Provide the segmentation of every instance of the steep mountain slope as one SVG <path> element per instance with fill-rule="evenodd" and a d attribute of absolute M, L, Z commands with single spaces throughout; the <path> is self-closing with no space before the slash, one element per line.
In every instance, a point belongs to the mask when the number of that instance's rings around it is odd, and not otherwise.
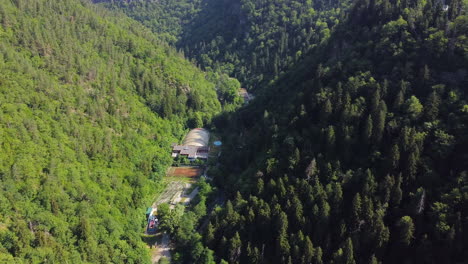
<path fill-rule="evenodd" d="M 250 105 L 233 114 L 227 114 L 215 121 L 217 128 L 224 130 L 222 158 L 219 167 L 210 171 L 218 187 L 223 188 L 231 198 L 223 209 L 217 209 L 209 224 L 202 231 L 204 244 L 214 251 L 218 261 L 233 263 L 457 263 L 467 259 L 468 197 L 468 133 L 467 129 L 468 115 L 466 88 L 468 84 L 467 3 L 458 0 L 446 1 L 354 1 L 351 9 L 349 2 L 297 1 L 206 1 L 149 1 L 113 2 L 128 14 L 145 23 L 155 31 L 168 33 L 179 48 L 203 66 L 233 74 L 249 88 L 256 88 L 257 99 Z M 194 253 L 204 247 L 193 242 L 194 247 L 183 247 L 186 256 L 178 262 L 206 263 Z M 165 23 L 167 17 L 180 19 L 174 28 Z"/>
<path fill-rule="evenodd" d="M 458 263 L 468 259 L 468 153 L 468 103 L 466 89 L 468 82 L 467 4 L 452 0 L 446 8 L 437 1 L 357 1 L 345 21 L 336 27 L 330 38 L 278 81 L 258 93 L 255 101 L 235 114 L 225 116 L 215 122 L 219 128 L 226 127 L 221 168 L 211 171 L 219 185 L 232 195 L 224 209 L 218 211 L 204 231 L 204 241 L 215 253 L 218 258 L 234 263 Z"/>
<path fill-rule="evenodd" d="M 216 97 L 215 84 L 207 80 L 206 75 L 136 22 L 100 9 L 84 1 L 72 0 L 56 1 L 34 0 L 0 0 L 0 263 L 149 263 L 149 256 L 139 235 L 144 221 L 144 210 L 149 198 L 162 187 L 160 180 L 170 162 L 169 145 L 183 135 L 186 122 L 194 120 L 197 125 L 207 122 L 222 108 Z"/>
<path fill-rule="evenodd" d="M 275 79 L 296 63 L 308 52 L 330 36 L 330 31 L 344 18 L 345 12 L 348 8 L 350 1 L 311 1 L 289 0 L 284 1 L 276 0 L 261 1 L 241 0 L 224 1 L 210 0 L 147 1 L 143 0 L 135 1 L 112 1 L 105 0 L 96 2 L 106 2 L 105 6 L 121 10 L 130 16 L 150 27 L 153 31 L 163 33 L 165 38 L 170 40 L 189 57 L 195 59 L 203 68 L 225 73 L 237 78 L 247 88 L 256 88 Z"/>

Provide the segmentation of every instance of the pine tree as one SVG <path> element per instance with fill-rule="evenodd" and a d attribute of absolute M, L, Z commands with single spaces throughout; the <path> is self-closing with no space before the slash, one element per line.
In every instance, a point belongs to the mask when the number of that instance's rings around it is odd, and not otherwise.
<path fill-rule="evenodd" d="M 318 172 L 318 170 L 316 160 L 317 159 L 313 158 L 307 168 L 305 172 L 307 181 L 309 181 L 316 176 L 317 176 Z"/>
<path fill-rule="evenodd" d="M 256 264 L 260 263 L 261 259 L 260 257 L 260 253 L 257 247 L 252 247 L 250 242 L 249 241 L 247 247 L 246 252 L 247 250 L 248 263 L 252 264 Z"/>
<path fill-rule="evenodd" d="M 397 143 L 394 143 L 391 149 L 389 157 L 390 159 L 390 167 L 392 170 L 396 170 L 398 168 L 400 157 L 400 153 L 399 148 Z"/>
<path fill-rule="evenodd" d="M 314 256 L 314 250 L 313 245 L 309 237 L 307 235 L 304 242 L 303 250 L 304 252 L 303 254 L 305 262 L 306 263 L 311 263 Z"/>
<path fill-rule="evenodd" d="M 374 206 L 372 201 L 368 196 L 364 196 L 364 197 L 362 205 L 362 217 L 366 225 L 371 225 L 373 224 L 374 214 Z"/>
<path fill-rule="evenodd" d="M 229 259 L 231 263 L 237 263 L 241 254 L 241 246 L 242 246 L 240 237 L 238 232 L 236 232 L 234 236 L 230 239 L 229 244 L 228 252 L 229 256 Z"/>
<path fill-rule="evenodd" d="M 424 106 L 424 116 L 427 121 L 434 121 L 438 116 L 439 111 L 439 107 L 441 102 L 440 98 L 437 92 L 433 91 L 430 95 L 426 102 Z"/>
<path fill-rule="evenodd" d="M 391 199 L 391 203 L 394 207 L 398 207 L 399 206 L 402 199 L 402 195 L 403 195 L 401 187 L 402 181 L 402 179 L 401 172 L 397 177 L 394 185 L 393 188 Z"/>
<path fill-rule="evenodd" d="M 287 236 L 288 225 L 288 221 L 287 216 L 284 212 L 282 212 L 278 215 L 277 222 L 277 229 L 276 227 L 277 233 L 276 244 L 278 257 L 283 258 L 289 256 L 290 251 L 290 247 Z"/>
<path fill-rule="evenodd" d="M 352 231 L 355 231 L 359 229 L 360 228 L 361 214 L 362 208 L 361 201 L 361 197 L 359 193 L 356 193 L 354 197 L 352 202 L 351 215 L 351 225 Z"/>
<path fill-rule="evenodd" d="M 383 210 L 379 204 L 378 204 L 375 211 L 374 218 L 374 229 L 373 227 L 374 233 L 375 242 L 374 244 L 375 248 L 380 252 L 384 250 L 390 238 L 390 233 L 389 229 L 386 225 L 385 227 L 384 219 L 385 213 L 384 208 Z"/>
<path fill-rule="evenodd" d="M 409 246 L 412 241 L 414 237 L 414 225 L 413 221 L 410 216 L 404 216 L 400 218 L 396 225 L 397 227 L 397 239 L 401 244 L 405 246 Z"/>
<path fill-rule="evenodd" d="M 379 192 L 382 198 L 382 203 L 385 204 L 389 203 L 392 193 L 394 183 L 395 184 L 393 176 L 387 174 L 380 185 L 379 186 Z"/>
<path fill-rule="evenodd" d="M 214 252 L 208 248 L 206 246 L 202 252 L 202 253 L 197 262 L 197 263 L 204 264 L 216 264 L 215 260 L 214 259 Z"/>
<path fill-rule="evenodd" d="M 338 182 L 334 182 L 333 184 L 332 182 L 332 189 L 330 201 L 331 205 L 331 208 L 334 216 L 338 217 L 341 211 L 341 205 L 343 198 L 343 191 L 341 186 Z"/>
<path fill-rule="evenodd" d="M 369 114 L 364 125 L 362 134 L 362 138 L 363 142 L 367 145 L 371 144 L 371 139 L 373 127 L 373 122 L 371 114 L 370 116 Z"/>
<path fill-rule="evenodd" d="M 348 264 L 355 264 L 354 254 L 353 245 L 351 238 L 348 237 L 345 243 L 343 251 L 343 263 Z"/>
<path fill-rule="evenodd" d="M 364 195 L 373 195 L 375 192 L 377 187 L 377 183 L 375 181 L 374 175 L 370 169 L 367 169 L 365 172 L 364 177 L 362 193 Z"/>
<path fill-rule="evenodd" d="M 256 192 L 258 195 L 262 195 L 264 188 L 264 183 L 263 179 L 259 178 L 261 179 L 258 179 L 256 187 Z"/>
<path fill-rule="evenodd" d="M 406 175 L 408 180 L 407 183 L 409 183 L 414 182 L 416 175 L 418 166 L 419 152 L 417 145 L 414 145 L 414 150 L 409 153 L 408 158 L 406 164 Z"/>
<path fill-rule="evenodd" d="M 396 112 L 400 111 L 402 106 L 404 102 L 404 97 L 406 89 L 406 83 L 405 81 L 401 81 L 400 89 L 395 98 L 393 105 L 393 110 Z"/>
<path fill-rule="evenodd" d="M 335 131 L 333 126 L 329 126 L 326 131 L 326 140 L 327 152 L 329 155 L 333 155 L 334 153 L 336 138 Z"/>
<path fill-rule="evenodd" d="M 324 124 L 327 123 L 329 118 L 332 113 L 332 107 L 331 103 L 329 99 L 328 98 L 322 106 L 320 116 L 320 122 Z"/>
<path fill-rule="evenodd" d="M 423 110 L 423 105 L 422 105 L 417 97 L 413 95 L 406 101 L 406 112 L 410 118 L 411 118 L 414 120 L 418 119 L 420 116 Z"/>
<path fill-rule="evenodd" d="M 323 264 L 323 262 L 322 258 L 323 252 L 321 248 L 322 247 L 318 247 L 315 252 L 314 258 L 314 262 L 312 263 L 317 264 Z"/>
<path fill-rule="evenodd" d="M 205 231 L 204 237 L 204 241 L 207 246 L 211 248 L 213 247 L 213 243 L 215 236 L 214 238 L 214 233 L 215 231 L 213 225 L 209 222 Z"/>
<path fill-rule="evenodd" d="M 299 162 L 300 160 L 300 152 L 298 148 L 295 148 L 295 149 L 292 155 L 290 156 L 289 161 L 289 169 L 292 170 L 294 169 Z"/>
<path fill-rule="evenodd" d="M 379 263 L 377 259 L 374 254 L 370 257 L 370 258 L 368 263 L 371 264 L 378 264 Z"/>
<path fill-rule="evenodd" d="M 372 96 L 371 97 L 370 107 L 370 111 L 373 116 L 376 116 L 378 112 L 379 108 L 380 100 L 381 100 L 380 93 L 380 87 L 376 87 L 376 88 Z"/>
<path fill-rule="evenodd" d="M 374 122 L 373 127 L 372 137 L 375 144 L 379 144 L 382 139 L 385 126 L 387 111 L 387 107 L 384 101 L 382 101 L 384 100 L 380 101 L 379 107 L 374 116 L 373 117 Z"/>

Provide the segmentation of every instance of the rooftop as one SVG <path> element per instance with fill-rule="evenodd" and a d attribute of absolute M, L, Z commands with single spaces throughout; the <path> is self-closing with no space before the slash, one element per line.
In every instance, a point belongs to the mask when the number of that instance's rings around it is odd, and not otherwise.
<path fill-rule="evenodd" d="M 184 155 L 188 157 L 189 159 L 204 158 L 204 159 L 208 158 L 209 148 L 210 147 L 201 146 L 203 147 L 195 146 L 179 145 L 175 145 L 174 147 L 173 145 L 172 155 L 173 157 L 177 157 L 179 155 Z"/>
<path fill-rule="evenodd" d="M 189 131 L 189 132 L 185 138 L 182 145 L 189 146 L 207 147 L 209 143 L 209 133 L 206 129 L 200 128 L 196 128 Z"/>

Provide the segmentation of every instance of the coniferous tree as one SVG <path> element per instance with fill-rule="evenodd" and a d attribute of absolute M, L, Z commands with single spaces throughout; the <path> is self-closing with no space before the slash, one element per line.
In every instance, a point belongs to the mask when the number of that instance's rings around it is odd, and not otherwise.
<path fill-rule="evenodd" d="M 240 237 L 238 232 L 236 232 L 234 236 L 230 239 L 229 244 L 228 253 L 229 255 L 229 259 L 231 263 L 237 263 L 241 254 L 241 246 L 242 246 Z"/>
<path fill-rule="evenodd" d="M 304 258 L 304 263 L 312 263 L 312 260 L 314 256 L 314 250 L 313 245 L 309 237 L 307 235 L 304 242 L 303 250 L 304 250 L 303 256 Z"/>
<path fill-rule="evenodd" d="M 425 104 L 424 109 L 424 115 L 426 120 L 430 121 L 434 121 L 437 117 L 439 112 L 440 98 L 437 92 L 435 91 L 433 91 L 430 95 Z"/>
<path fill-rule="evenodd" d="M 371 139 L 373 127 L 373 123 L 372 116 L 368 114 L 368 118 L 367 118 L 363 128 L 362 137 L 364 143 L 367 144 L 371 144 Z"/>
<path fill-rule="evenodd" d="M 399 144 L 394 143 L 391 149 L 390 156 L 390 167 L 392 170 L 396 170 L 397 169 L 399 165 L 400 155 L 400 151 L 398 145 Z"/>
<path fill-rule="evenodd" d="M 357 231 L 360 227 L 361 223 L 362 206 L 361 197 L 359 193 L 356 193 L 352 201 L 351 214 L 351 227 L 353 232 Z"/>
<path fill-rule="evenodd" d="M 343 251 L 343 263 L 350 264 L 355 264 L 356 262 L 354 258 L 354 254 L 353 245 L 351 238 L 348 237 L 345 243 Z"/>
<path fill-rule="evenodd" d="M 409 246 L 412 241 L 414 237 L 414 225 L 413 221 L 410 216 L 403 216 L 397 223 L 397 233 L 398 241 L 404 246 Z"/>

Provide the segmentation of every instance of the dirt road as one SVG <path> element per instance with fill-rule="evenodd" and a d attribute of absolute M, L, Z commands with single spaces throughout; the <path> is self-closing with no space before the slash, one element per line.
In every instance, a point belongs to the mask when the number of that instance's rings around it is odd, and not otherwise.
<path fill-rule="evenodd" d="M 170 208 L 174 208 L 174 204 L 183 203 L 184 205 L 188 205 L 198 193 L 198 187 L 193 190 L 189 195 L 184 194 L 193 184 L 178 181 L 174 181 L 169 183 L 164 191 L 153 204 L 152 207 L 155 208 L 159 205 L 163 203 L 170 203 Z M 156 245 L 156 249 L 152 251 L 151 259 L 153 264 L 157 264 L 161 258 L 167 258 L 170 262 L 171 258 L 171 249 L 170 245 L 171 243 L 170 238 L 168 234 L 164 233 L 161 240 L 160 244 Z"/>
<path fill-rule="evenodd" d="M 161 242 L 158 246 L 157 244 L 156 250 L 153 251 L 152 258 L 152 262 L 153 264 L 157 264 L 161 258 L 166 258 L 170 263 L 171 259 L 171 254 L 170 249 L 171 251 L 170 244 L 170 240 L 169 235 L 165 233 L 162 238 Z"/>

